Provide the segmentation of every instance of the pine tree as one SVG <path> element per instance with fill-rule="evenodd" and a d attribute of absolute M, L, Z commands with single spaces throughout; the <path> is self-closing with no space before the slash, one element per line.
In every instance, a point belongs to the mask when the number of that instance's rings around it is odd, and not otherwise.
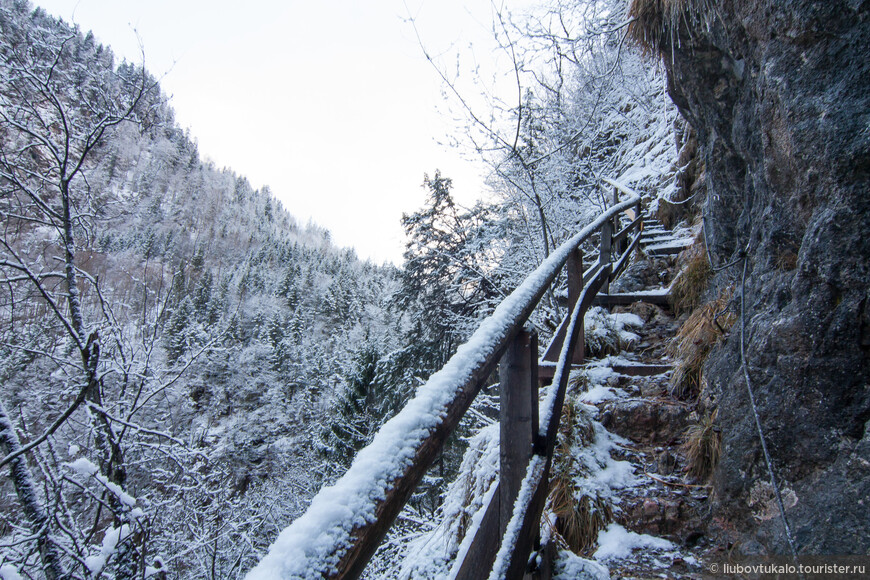
<path fill-rule="evenodd" d="M 184 297 L 173 313 L 166 327 L 164 335 L 164 342 L 169 362 L 174 363 L 178 361 L 187 351 L 190 344 L 195 307 L 189 297 Z"/>
<path fill-rule="evenodd" d="M 455 203 L 451 195 L 452 181 L 437 171 L 432 179 L 424 175 L 424 185 L 428 193 L 424 207 L 416 213 L 403 215 L 402 222 L 408 239 L 404 256 L 405 260 L 399 302 L 404 310 L 414 312 L 415 323 L 406 339 L 407 343 L 425 347 L 422 363 L 431 372 L 442 366 L 456 348 L 468 335 L 471 327 L 498 294 L 495 284 L 483 273 L 492 263 L 477 264 L 480 259 L 489 260 L 485 250 L 489 242 L 480 234 L 488 223 L 488 209 L 484 206 L 478 206 L 470 210 L 462 208 Z"/>
<path fill-rule="evenodd" d="M 211 301 L 212 293 L 213 277 L 211 271 L 206 270 L 201 276 L 194 292 L 193 304 L 197 314 L 201 319 L 207 313 Z"/>
<path fill-rule="evenodd" d="M 351 374 L 346 381 L 340 394 L 332 405 L 334 419 L 325 437 L 326 446 L 329 450 L 328 456 L 332 459 L 336 459 L 345 466 L 349 465 L 358 450 L 362 448 L 385 419 L 379 416 L 381 410 L 378 405 L 379 389 L 375 381 L 379 357 L 376 347 L 367 341 L 354 357 Z"/>

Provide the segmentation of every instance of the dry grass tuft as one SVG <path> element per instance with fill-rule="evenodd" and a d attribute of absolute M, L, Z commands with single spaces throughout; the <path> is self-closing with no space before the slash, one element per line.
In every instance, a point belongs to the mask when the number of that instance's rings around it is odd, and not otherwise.
<path fill-rule="evenodd" d="M 657 56 L 665 54 L 679 45 L 680 26 L 697 25 L 717 6 L 712 0 L 631 0 L 627 16 L 631 20 L 628 29 L 628 36 L 645 54 Z M 681 32 L 686 35 L 688 29 Z"/>
<path fill-rule="evenodd" d="M 560 474 L 551 481 L 550 492 L 550 508 L 557 517 L 555 530 L 573 552 L 581 554 L 593 547 L 596 543 L 599 531 L 604 529 L 612 519 L 612 508 L 605 499 L 598 497 L 582 496 L 579 501 L 575 501 L 574 488 L 569 477 Z"/>
<path fill-rule="evenodd" d="M 785 271 L 791 271 L 796 270 L 799 258 L 797 253 L 790 249 L 784 249 L 777 254 L 775 258 L 775 266 L 778 270 Z"/>
<path fill-rule="evenodd" d="M 600 307 L 592 307 L 585 316 L 585 351 L 588 358 L 599 358 L 610 355 L 616 355 L 625 350 L 634 350 L 638 336 L 632 332 L 630 326 L 614 317 Z"/>
<path fill-rule="evenodd" d="M 674 38 L 676 34 L 680 16 L 686 5 L 686 0 L 632 0 L 628 12 L 628 16 L 632 21 L 628 28 L 628 35 L 646 54 L 655 55 L 663 54 L 665 48 L 674 44 Z"/>
<path fill-rule="evenodd" d="M 668 348 L 669 354 L 678 360 L 671 378 L 671 394 L 679 398 L 684 399 L 695 396 L 700 392 L 702 369 L 710 350 L 736 322 L 736 315 L 731 312 L 725 312 L 733 292 L 733 287 L 722 291 L 717 299 L 695 310 L 683 324 Z"/>
<path fill-rule="evenodd" d="M 587 392 L 589 389 L 589 380 L 585 372 L 572 372 L 569 377 L 568 389 L 570 392 L 579 393 Z M 563 413 L 560 425 L 565 425 L 565 415 L 566 411 L 570 405 L 563 405 Z"/>
<path fill-rule="evenodd" d="M 578 498 L 573 479 L 579 468 L 575 463 L 572 448 L 589 446 L 594 442 L 595 432 L 591 419 L 578 408 L 576 400 L 569 398 L 563 407 L 559 435 L 559 441 L 554 460 L 554 476 L 551 480 L 548 501 L 549 510 L 556 516 L 555 531 L 563 540 L 568 548 L 578 554 L 585 552 L 595 545 L 599 531 L 606 528 L 613 516 L 612 509 L 608 500 L 595 495 L 583 495 Z"/>
<path fill-rule="evenodd" d="M 628 312 L 638 315 L 645 323 L 649 323 L 661 313 L 661 309 L 656 305 L 646 302 L 635 302 L 627 308 Z"/>
<path fill-rule="evenodd" d="M 686 439 L 682 447 L 688 461 L 687 472 L 689 476 L 699 481 L 706 481 L 712 474 L 719 461 L 721 448 L 721 436 L 715 426 L 718 410 L 705 414 L 698 423 L 689 427 L 686 432 Z"/>
<path fill-rule="evenodd" d="M 680 217 L 682 217 L 682 206 L 678 204 L 674 204 L 665 199 L 660 199 L 656 211 L 656 217 L 666 228 L 671 229 L 679 222 Z"/>
<path fill-rule="evenodd" d="M 686 265 L 672 285 L 671 290 L 671 300 L 674 312 L 678 316 L 684 312 L 691 312 L 700 305 L 702 293 L 706 290 L 709 280 L 713 273 L 702 244 L 696 243 L 692 248 Z"/>
<path fill-rule="evenodd" d="M 571 462 L 571 447 L 581 447 L 591 445 L 595 437 L 594 427 L 590 418 L 579 410 L 577 401 L 573 398 L 568 398 L 563 406 L 560 421 L 558 446 L 556 453 L 567 462 Z M 588 380 L 583 372 L 571 376 L 571 385 L 583 385 L 583 391 L 588 390 Z"/>

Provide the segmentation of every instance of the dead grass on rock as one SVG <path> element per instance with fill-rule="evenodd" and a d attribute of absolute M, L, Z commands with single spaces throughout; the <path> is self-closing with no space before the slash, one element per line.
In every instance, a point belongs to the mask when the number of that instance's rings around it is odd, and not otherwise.
<path fill-rule="evenodd" d="M 701 390 L 703 366 L 712 348 L 730 329 L 736 320 L 736 314 L 726 311 L 734 288 L 729 288 L 722 291 L 717 299 L 695 309 L 682 325 L 668 348 L 669 355 L 677 360 L 670 382 L 671 395 L 681 399 L 685 399 L 697 396 Z"/>
<path fill-rule="evenodd" d="M 554 531 L 567 548 L 579 555 L 583 555 L 595 545 L 599 531 L 603 530 L 613 519 L 612 507 L 607 499 L 594 495 L 583 495 L 578 498 L 573 478 L 580 468 L 575 462 L 572 449 L 591 445 L 594 439 L 595 432 L 590 418 L 579 410 L 575 400 L 569 398 L 563 407 L 560 425 L 559 440 L 554 459 L 554 476 L 551 480 L 548 501 L 549 510 L 556 516 Z"/>
<path fill-rule="evenodd" d="M 677 46 L 681 23 L 689 20 L 696 21 L 700 20 L 703 13 L 709 10 L 710 0 L 631 0 L 628 11 L 628 16 L 631 20 L 628 29 L 629 38 L 646 54 L 654 56 L 663 55 L 668 48 Z"/>
<path fill-rule="evenodd" d="M 678 222 L 680 217 L 682 217 L 681 206 L 678 204 L 672 203 L 665 199 L 661 199 L 658 204 L 656 213 L 656 217 L 662 224 L 665 228 L 672 229 Z"/>
<path fill-rule="evenodd" d="M 628 35 L 647 55 L 660 55 L 671 41 L 677 30 L 680 14 L 686 4 L 686 0 L 632 0 L 629 6 L 628 17 L 632 20 L 628 28 Z"/>
<path fill-rule="evenodd" d="M 696 242 L 690 249 L 685 252 L 684 266 L 671 286 L 671 301 L 675 315 L 679 316 L 683 313 L 692 311 L 700 305 L 702 296 L 707 287 L 713 272 L 702 243 Z"/>
<path fill-rule="evenodd" d="M 637 315 L 646 323 L 648 323 L 661 314 L 661 309 L 656 305 L 646 302 L 638 301 L 640 302 L 635 302 L 626 309 L 629 312 Z"/>
<path fill-rule="evenodd" d="M 712 474 L 719 461 L 721 449 L 721 436 L 715 424 L 718 410 L 707 413 L 695 424 L 688 427 L 682 447 L 687 459 L 687 474 L 692 478 L 699 481 L 707 481 Z"/>

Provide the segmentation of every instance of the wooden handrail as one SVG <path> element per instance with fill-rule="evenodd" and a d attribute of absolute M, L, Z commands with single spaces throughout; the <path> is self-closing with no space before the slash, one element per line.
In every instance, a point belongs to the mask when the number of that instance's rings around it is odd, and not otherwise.
<path fill-rule="evenodd" d="M 623 253 L 619 261 L 614 265 L 611 277 L 613 279 L 617 278 L 621 274 L 627 263 L 634 249 L 638 246 L 640 239 L 640 233 L 634 236 L 631 242 Z"/>
<path fill-rule="evenodd" d="M 533 450 L 535 458 L 528 462 L 517 499 L 510 509 L 511 516 L 506 525 L 507 533 L 502 537 L 497 554 L 486 554 L 487 558 L 482 558 L 480 551 L 467 553 L 459 568 L 462 573 L 454 577 L 463 580 L 485 578 L 523 578 L 529 554 L 535 541 L 548 490 L 549 475 L 556 443 L 562 407 L 565 399 L 573 354 L 581 340 L 583 329 L 583 316 L 609 273 L 609 265 L 597 272 L 594 278 L 585 286 L 574 307 L 565 319 L 568 340 L 561 347 L 557 365 L 548 396 L 540 403 L 539 418 L 539 429 Z M 493 545 L 486 538 L 490 535 L 492 525 L 485 520 L 476 532 L 481 539 L 475 538 L 472 544 Z M 491 514 L 492 506 L 486 506 L 487 515 Z"/>
<path fill-rule="evenodd" d="M 642 220 L 642 216 L 637 216 L 630 224 L 626 226 L 621 230 L 613 236 L 613 241 L 614 245 L 617 245 L 627 238 L 627 237 L 639 224 Z"/>
<path fill-rule="evenodd" d="M 640 199 L 640 195 L 632 189 L 627 186 L 608 177 L 604 176 L 600 180 L 612 186 L 616 189 L 630 197 Z"/>
<path fill-rule="evenodd" d="M 281 532 L 267 554 L 247 576 L 248 580 L 300 578 L 358 578 L 403 507 L 486 381 L 491 374 L 569 258 L 594 232 L 609 226 L 612 234 L 614 217 L 640 203 L 640 197 L 633 194 L 628 199 L 609 208 L 557 249 L 509 295 L 439 372 L 435 373 L 399 413 L 383 425 L 369 445 L 359 452 L 350 468 L 333 486 L 325 487 L 315 496 L 306 512 Z M 557 372 L 558 384 L 567 383 L 567 374 L 562 359 L 567 356 L 569 369 L 574 347 L 582 337 L 582 316 L 601 286 L 608 284 L 613 270 L 609 260 L 590 275 L 591 280 L 573 284 L 582 290 L 571 309 L 575 323 L 565 328 L 568 339 L 562 346 Z M 559 417 L 565 388 L 554 383 L 540 418 L 541 426 L 533 436 L 534 449 L 546 457 L 543 482 L 547 480 Z M 547 490 L 536 486 L 533 496 L 542 509 Z M 580 263 L 572 275 L 583 278 Z M 533 380 L 537 385 L 537 367 L 534 363 Z"/>
<path fill-rule="evenodd" d="M 543 453 L 551 455 L 554 447 L 563 403 L 570 371 L 570 363 L 574 360 L 573 353 L 583 331 L 583 317 L 591 305 L 593 299 L 610 273 L 610 265 L 598 271 L 597 275 L 585 286 L 578 303 L 565 319 L 570 321 L 565 334 L 569 339 L 562 347 L 550 390 L 550 394 L 542 404 L 542 409 L 539 413 L 539 444 L 543 439 Z"/>

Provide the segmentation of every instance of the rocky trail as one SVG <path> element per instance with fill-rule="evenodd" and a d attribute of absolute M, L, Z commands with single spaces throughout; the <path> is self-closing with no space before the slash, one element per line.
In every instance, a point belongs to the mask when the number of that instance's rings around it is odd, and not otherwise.
<path fill-rule="evenodd" d="M 663 299 L 676 274 L 676 255 L 693 243 L 690 230 L 673 233 L 654 223 L 642 242 L 644 259 L 636 260 L 614 287 L 612 296 L 634 296 L 638 299 L 620 299 L 624 306 L 612 306 L 610 319 L 627 320 L 633 337 L 618 354 L 588 360 L 577 374 L 575 395 L 587 419 L 579 423 L 592 437 L 579 436 L 593 451 L 574 450 L 579 470 L 574 483 L 606 516 L 599 521 L 597 540 L 583 552 L 608 568 L 611 578 L 708 578 L 706 563 L 715 549 L 713 540 L 706 536 L 710 499 L 708 485 L 690 476 L 684 444 L 689 427 L 700 422 L 692 402 L 674 398 L 669 389 L 674 362 L 668 349 L 681 324 Z M 577 576 L 563 565 L 562 577 Z M 655 297 L 646 302 L 643 295 Z M 591 578 L 603 575 L 591 572 Z"/>

